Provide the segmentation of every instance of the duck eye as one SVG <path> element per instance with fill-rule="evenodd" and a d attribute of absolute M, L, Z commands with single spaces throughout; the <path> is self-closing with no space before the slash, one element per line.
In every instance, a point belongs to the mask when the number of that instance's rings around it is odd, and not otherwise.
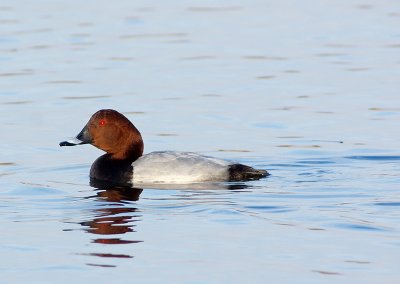
<path fill-rule="evenodd" d="M 100 120 L 99 125 L 101 126 L 105 126 L 106 122 L 105 120 Z"/>

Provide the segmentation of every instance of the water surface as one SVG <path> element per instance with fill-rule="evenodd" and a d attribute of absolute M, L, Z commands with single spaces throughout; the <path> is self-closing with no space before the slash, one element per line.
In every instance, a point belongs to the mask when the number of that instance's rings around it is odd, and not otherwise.
<path fill-rule="evenodd" d="M 102 1 L 5 1 L 0 4 L 0 102 L 2 131 L 0 165 L 1 283 L 86 283 L 90 281 L 128 283 L 264 283 L 343 283 L 399 283 L 400 201 L 398 192 L 400 179 L 399 131 L 400 103 L 398 95 L 400 70 L 400 4 L 394 1 L 264 1 L 205 1 L 199 2 L 163 1 L 121 1 L 112 4 Z M 194 151 L 270 170 L 271 176 L 261 181 L 126 189 L 90 184 L 88 173 L 91 164 L 102 152 L 89 145 L 60 149 L 57 143 L 77 134 L 94 112 L 102 108 L 114 108 L 125 114 L 140 130 L 145 140 L 145 151 L 166 150 Z"/>

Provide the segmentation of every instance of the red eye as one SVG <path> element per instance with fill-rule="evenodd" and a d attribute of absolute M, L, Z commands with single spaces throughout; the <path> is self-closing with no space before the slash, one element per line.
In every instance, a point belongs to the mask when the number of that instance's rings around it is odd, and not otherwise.
<path fill-rule="evenodd" d="M 105 120 L 100 120 L 99 125 L 101 126 L 105 126 L 106 122 Z"/>

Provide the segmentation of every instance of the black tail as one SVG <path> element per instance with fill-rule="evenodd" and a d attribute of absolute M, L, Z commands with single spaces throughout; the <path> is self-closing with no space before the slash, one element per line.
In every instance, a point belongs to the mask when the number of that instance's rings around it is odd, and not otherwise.
<path fill-rule="evenodd" d="M 269 173 L 265 170 L 260 170 L 241 164 L 233 164 L 231 165 L 230 165 L 228 170 L 229 172 L 229 181 L 234 181 L 257 180 L 265 177 L 269 175 Z"/>

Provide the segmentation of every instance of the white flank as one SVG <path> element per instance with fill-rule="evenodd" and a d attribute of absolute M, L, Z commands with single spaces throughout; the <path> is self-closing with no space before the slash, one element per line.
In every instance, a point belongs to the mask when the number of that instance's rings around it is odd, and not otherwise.
<path fill-rule="evenodd" d="M 228 166 L 230 163 L 226 161 L 189 152 L 184 152 L 164 151 L 162 152 L 152 152 L 141 157 L 132 164 L 133 168 L 133 184 L 166 183 L 184 184 L 208 181 L 223 181 L 228 179 Z"/>

